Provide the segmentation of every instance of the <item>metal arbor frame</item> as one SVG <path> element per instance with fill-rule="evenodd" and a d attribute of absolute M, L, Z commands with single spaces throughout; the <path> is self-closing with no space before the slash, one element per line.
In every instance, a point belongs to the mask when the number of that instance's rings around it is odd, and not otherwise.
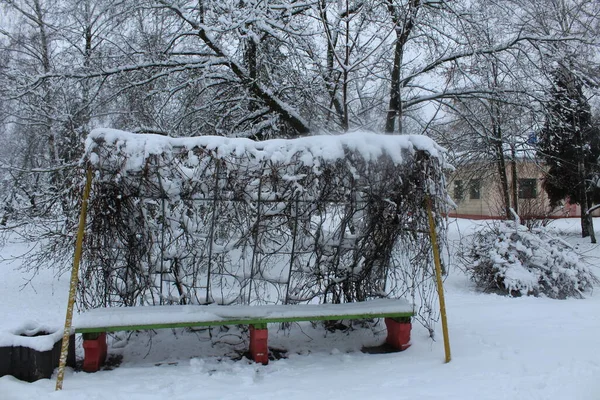
<path fill-rule="evenodd" d="M 443 199 L 445 191 L 441 161 L 422 151 L 405 152 L 406 163 L 399 165 L 384 156 L 377 160 L 366 160 L 348 150 L 345 158 L 321 165 L 318 169 L 307 167 L 298 157 L 283 163 L 254 159 L 252 154 L 222 156 L 213 150 L 201 147 L 177 149 L 173 153 L 148 156 L 139 170 L 123 174 L 127 159 L 115 157 L 115 149 L 99 143 L 94 150 L 99 159 L 112 162 L 95 165 L 95 191 L 89 202 L 90 215 L 82 265 L 79 304 L 84 307 L 151 304 L 252 304 L 318 302 L 359 301 L 381 296 L 404 297 L 420 300 L 419 316 L 426 324 L 435 319 L 433 303 L 435 295 L 433 261 L 441 272 L 434 228 L 442 228 L 443 203 L 425 201 L 430 194 Z M 81 226 L 85 225 L 85 200 Z M 436 292 L 444 293 L 439 285 Z"/>

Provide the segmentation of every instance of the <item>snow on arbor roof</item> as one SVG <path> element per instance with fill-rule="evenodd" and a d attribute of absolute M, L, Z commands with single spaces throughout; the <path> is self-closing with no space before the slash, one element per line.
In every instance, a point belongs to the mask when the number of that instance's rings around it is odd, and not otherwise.
<path fill-rule="evenodd" d="M 320 135 L 291 139 L 275 139 L 257 142 L 246 138 L 233 138 L 213 136 L 205 136 L 182 138 L 175 138 L 153 134 L 138 134 L 112 129 L 100 128 L 92 131 L 86 140 L 86 156 L 93 165 L 99 164 L 100 159 L 97 151 L 99 147 L 111 148 L 110 157 L 118 155 L 128 160 L 123 168 L 128 171 L 140 170 L 149 156 L 170 153 L 177 150 L 191 150 L 197 148 L 203 148 L 210 151 L 214 156 L 221 157 L 249 155 L 257 161 L 269 161 L 279 164 L 290 163 L 294 158 L 307 166 L 324 163 L 331 163 L 346 157 L 345 151 L 350 151 L 359 155 L 367 162 L 374 161 L 386 154 L 395 165 L 406 163 L 404 153 L 413 154 L 417 151 L 422 151 L 440 160 L 443 164 L 445 149 L 426 136 L 418 135 L 386 135 L 363 131 L 359 131 L 338 135 Z"/>

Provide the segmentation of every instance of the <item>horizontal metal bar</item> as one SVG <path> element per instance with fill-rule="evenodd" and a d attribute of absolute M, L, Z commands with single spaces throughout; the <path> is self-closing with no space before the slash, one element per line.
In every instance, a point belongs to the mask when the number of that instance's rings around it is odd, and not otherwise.
<path fill-rule="evenodd" d="M 297 199 L 293 197 L 288 198 L 274 199 L 260 199 L 261 203 L 290 203 L 297 202 L 303 204 L 319 204 L 342 205 L 346 205 L 350 202 L 346 198 L 336 199 L 321 199 L 315 200 Z M 220 202 L 224 203 L 229 202 L 249 204 L 253 204 L 258 203 L 258 199 L 237 198 L 217 197 L 198 198 L 182 195 L 178 195 L 176 199 L 197 202 Z M 151 200 L 169 200 L 173 198 L 166 196 L 158 196 L 144 195 L 142 196 L 130 196 L 133 198 L 141 198 Z M 358 205 L 365 206 L 370 202 L 367 200 L 356 201 L 352 200 L 352 203 Z M 347 187 L 350 189 L 355 189 L 351 187 Z"/>

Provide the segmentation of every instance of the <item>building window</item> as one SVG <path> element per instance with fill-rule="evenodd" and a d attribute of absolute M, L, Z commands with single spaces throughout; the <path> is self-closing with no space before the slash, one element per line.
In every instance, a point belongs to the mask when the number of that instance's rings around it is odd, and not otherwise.
<path fill-rule="evenodd" d="M 454 199 L 457 201 L 462 201 L 464 198 L 464 190 L 463 181 L 461 180 L 456 180 L 454 183 Z"/>
<path fill-rule="evenodd" d="M 481 198 L 481 181 L 478 179 L 474 179 L 469 181 L 469 195 L 470 199 L 477 200 Z"/>
<path fill-rule="evenodd" d="M 521 199 L 532 199 L 537 197 L 537 179 L 518 179 L 518 197 Z"/>

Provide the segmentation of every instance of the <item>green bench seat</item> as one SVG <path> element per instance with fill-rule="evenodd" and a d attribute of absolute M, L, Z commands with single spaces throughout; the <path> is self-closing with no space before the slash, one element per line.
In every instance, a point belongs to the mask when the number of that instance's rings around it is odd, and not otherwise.
<path fill-rule="evenodd" d="M 206 326 L 233 325 L 250 325 L 250 352 L 254 360 L 264 364 L 268 363 L 267 324 L 272 323 L 331 320 L 346 320 L 380 318 L 385 318 L 388 333 L 387 342 L 394 347 L 403 350 L 409 346 L 410 334 L 410 319 L 414 314 L 414 306 L 403 299 L 377 299 L 363 302 L 339 304 L 256 305 L 251 306 L 245 305 L 222 306 L 218 305 L 177 305 L 101 308 L 87 311 L 77 316 L 73 325 L 75 332 L 84 334 L 84 347 L 85 353 L 84 370 L 91 372 L 98 370 L 106 356 L 106 332 L 127 331 Z"/>

